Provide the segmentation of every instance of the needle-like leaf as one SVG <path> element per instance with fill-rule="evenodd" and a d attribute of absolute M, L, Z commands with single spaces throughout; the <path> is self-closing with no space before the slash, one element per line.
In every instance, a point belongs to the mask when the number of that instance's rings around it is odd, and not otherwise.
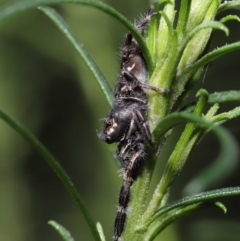
<path fill-rule="evenodd" d="M 85 205 L 80 195 L 74 185 L 71 181 L 69 177 L 59 163 L 55 158 L 46 148 L 42 143 L 20 124 L 2 110 L 0 108 L 0 118 L 11 127 L 18 133 L 34 147 L 38 152 L 47 162 L 55 172 L 62 182 L 77 205 L 89 227 L 95 241 L 101 241 L 99 234 L 91 217 L 85 206 Z"/>
<path fill-rule="evenodd" d="M 35 1 L 29 0 L 24 0 L 22 1 L 13 3 L 10 5 L 1 9 L 0 10 L 0 22 L 8 18 L 27 10 L 35 8 L 42 6 L 44 6 L 63 3 L 70 3 L 79 4 L 96 8 L 110 15 L 120 21 L 132 34 L 138 43 L 147 63 L 149 70 L 152 70 L 153 66 L 152 59 L 146 44 L 142 36 L 126 17 L 125 17 L 116 10 L 106 4 L 99 1 L 89 0 L 33 0 Z"/>
<path fill-rule="evenodd" d="M 74 241 L 74 239 L 71 235 L 69 231 L 64 227 L 55 221 L 49 221 L 48 224 L 52 226 L 60 235 L 64 241 Z"/>
<path fill-rule="evenodd" d="M 38 9 L 40 10 L 50 18 L 62 32 L 68 39 L 81 57 L 90 70 L 94 76 L 107 99 L 111 107 L 112 105 L 113 107 L 114 99 L 113 94 L 111 89 L 107 81 L 99 68 L 95 62 L 88 53 L 84 47 L 84 45 L 80 43 L 79 42 L 69 28 L 62 17 L 53 9 L 48 7 L 39 7 Z"/>

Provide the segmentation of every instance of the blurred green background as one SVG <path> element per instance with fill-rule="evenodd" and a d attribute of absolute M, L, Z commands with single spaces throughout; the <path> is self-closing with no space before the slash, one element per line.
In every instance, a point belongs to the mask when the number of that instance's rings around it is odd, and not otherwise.
<path fill-rule="evenodd" d="M 102 143 L 97 139 L 96 130 L 101 130 L 102 120 L 110 108 L 99 87 L 91 74 L 66 38 L 47 17 L 35 9 L 11 18 L 0 25 L 0 107 L 17 119 L 37 136 L 60 162 L 78 189 L 95 221 L 101 221 L 108 241 L 113 233 L 113 222 L 116 212 L 117 198 L 121 181 L 118 176 L 117 169 L 112 157 L 115 146 Z M 50 220 L 55 220 L 70 230 L 76 240 L 92 240 L 89 230 L 74 203 L 56 175 L 34 149 L 1 120 L 0 130 L 0 241 L 23 241 L 62 240 L 54 230 L 46 223 Z M 92 8 L 65 4 L 56 7 L 77 37 L 81 41 L 97 63 L 113 87 L 118 73 L 119 59 L 118 53 L 126 29 L 113 18 Z M 240 197 L 225 199 L 229 211 L 225 216 L 218 210 L 207 210 L 181 219 L 174 227 L 168 228 L 158 240 L 230 241 L 240 239 L 240 214 L 237 207 Z M 197 86 L 205 88 L 210 92 L 236 89 L 240 89 L 240 54 L 237 52 L 229 54 L 210 65 L 205 80 Z M 181 191 L 186 183 L 200 169 L 209 163 L 218 153 L 218 143 L 210 133 L 194 152 L 172 190 L 173 199 L 183 196 Z M 104 1 L 118 10 L 132 21 L 148 9 L 148 1 L 131 0 L 127 1 L 113 0 Z M 231 30 L 230 38 L 226 38 L 223 33 L 215 33 L 211 48 L 235 41 L 240 39 L 239 23 L 233 22 L 228 24 Z M 181 128 L 175 131 L 164 149 L 162 162 L 158 165 L 155 179 L 156 183 L 163 166 L 179 135 Z M 229 179 L 213 187 L 240 186 L 239 166 Z M 239 141 L 240 139 L 239 119 L 226 124 Z M 0 7 L 14 1 L 0 0 Z M 236 103 L 223 106 L 223 110 L 235 107 Z"/>

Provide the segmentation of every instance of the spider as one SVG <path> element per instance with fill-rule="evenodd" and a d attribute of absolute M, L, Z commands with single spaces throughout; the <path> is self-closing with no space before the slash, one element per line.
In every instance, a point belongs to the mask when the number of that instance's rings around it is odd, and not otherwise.
<path fill-rule="evenodd" d="M 125 222 L 127 215 L 127 208 L 130 197 L 130 188 L 138 176 L 141 169 L 141 165 L 146 157 L 145 146 L 146 142 L 153 147 L 152 139 L 149 127 L 147 121 L 147 93 L 149 89 L 160 93 L 168 93 L 167 89 L 161 89 L 147 84 L 148 72 L 146 63 L 140 48 L 130 32 L 128 33 L 124 42 L 121 53 L 121 61 L 120 66 L 121 70 L 114 90 L 115 104 L 105 119 L 103 129 L 98 135 L 100 139 L 110 144 L 113 143 L 118 143 L 117 148 L 117 155 L 121 160 L 124 166 L 123 175 L 123 183 L 120 192 L 118 202 L 118 210 L 114 227 L 114 241 L 118 241 L 124 229 Z M 152 8 L 147 15 L 137 24 L 135 26 L 140 33 L 143 34 L 146 26 L 152 17 L 156 15 Z"/>

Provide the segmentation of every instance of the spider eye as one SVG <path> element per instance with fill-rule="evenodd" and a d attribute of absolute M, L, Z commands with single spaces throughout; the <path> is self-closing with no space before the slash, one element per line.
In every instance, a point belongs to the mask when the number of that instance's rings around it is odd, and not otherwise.
<path fill-rule="evenodd" d="M 112 123 L 111 119 L 107 118 L 105 121 L 106 127 L 108 127 L 112 125 Z"/>
<path fill-rule="evenodd" d="M 106 122 L 106 132 L 109 137 L 114 131 L 115 133 L 116 128 L 117 130 L 118 125 L 115 121 L 114 119 L 108 119 Z"/>
<path fill-rule="evenodd" d="M 129 62 L 129 59 L 127 55 L 124 55 L 122 58 L 122 63 L 125 64 Z"/>

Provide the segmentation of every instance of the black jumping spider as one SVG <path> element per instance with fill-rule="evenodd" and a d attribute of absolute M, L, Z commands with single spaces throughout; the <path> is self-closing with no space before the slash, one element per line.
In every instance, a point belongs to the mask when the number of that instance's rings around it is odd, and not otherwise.
<path fill-rule="evenodd" d="M 148 74 L 148 70 L 142 52 L 132 34 L 128 32 L 121 53 L 120 73 L 114 90 L 115 104 L 105 119 L 103 129 L 98 135 L 100 139 L 108 143 L 118 142 L 117 151 L 117 155 L 124 164 L 123 179 L 123 183 L 120 191 L 118 203 L 119 205 L 117 215 L 115 220 L 114 241 L 118 241 L 123 231 L 127 213 L 127 208 L 130 197 L 130 188 L 131 186 L 138 176 L 142 163 L 146 156 L 145 149 L 145 143 L 148 142 L 150 146 L 153 146 L 151 134 L 147 121 L 147 91 L 151 90 L 162 93 L 168 93 L 167 90 L 154 87 L 147 84 Z M 142 35 L 146 26 L 153 16 L 156 16 L 152 9 L 139 23 L 135 25 L 135 26 Z"/>

